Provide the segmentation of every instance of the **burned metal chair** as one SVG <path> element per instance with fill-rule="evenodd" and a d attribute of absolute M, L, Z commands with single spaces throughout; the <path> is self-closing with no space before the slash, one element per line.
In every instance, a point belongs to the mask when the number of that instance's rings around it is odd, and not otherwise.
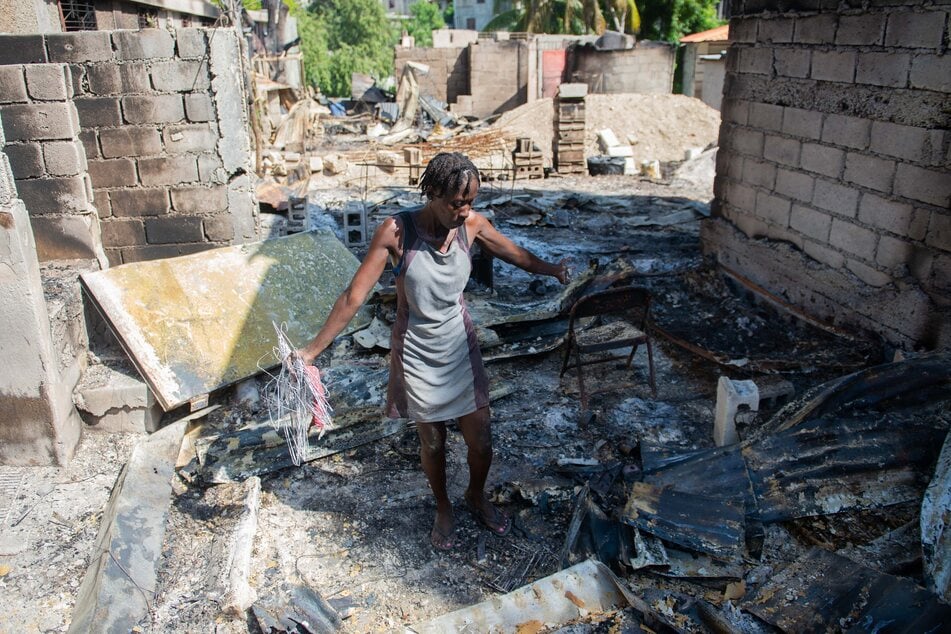
<path fill-rule="evenodd" d="M 651 341 L 648 332 L 651 296 L 647 289 L 634 287 L 612 289 L 584 296 L 577 300 L 570 311 L 567 341 L 560 377 L 570 368 L 577 369 L 583 419 L 586 414 L 589 394 L 585 387 L 583 367 L 590 365 L 624 359 L 626 355 L 599 356 L 593 359 L 583 359 L 582 354 L 593 354 L 630 346 L 632 350 L 626 356 L 626 367 L 630 368 L 635 353 L 640 344 L 645 344 L 648 353 L 649 379 L 652 396 L 656 398 L 656 390 Z M 603 317 L 609 315 L 633 315 L 633 320 L 618 320 L 583 329 L 579 321 L 589 317 Z M 572 355 L 576 359 L 571 363 Z"/>

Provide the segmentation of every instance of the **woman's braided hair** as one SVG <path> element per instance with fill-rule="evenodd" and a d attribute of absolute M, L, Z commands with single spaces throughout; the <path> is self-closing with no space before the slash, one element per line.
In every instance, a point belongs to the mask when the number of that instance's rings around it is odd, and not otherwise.
<path fill-rule="evenodd" d="M 477 183 L 481 183 L 478 169 L 466 156 L 460 153 L 454 152 L 452 153 L 439 153 L 429 162 L 420 180 L 419 187 L 423 195 L 431 198 L 444 196 L 448 193 L 453 194 L 457 192 L 468 195 L 470 179 L 474 178 Z"/>

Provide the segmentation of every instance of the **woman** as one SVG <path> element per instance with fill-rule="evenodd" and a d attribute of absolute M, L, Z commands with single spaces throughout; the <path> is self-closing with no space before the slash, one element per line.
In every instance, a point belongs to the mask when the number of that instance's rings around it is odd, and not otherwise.
<path fill-rule="evenodd" d="M 387 415 L 414 419 L 421 443 L 421 465 L 436 499 L 436 513 L 430 540 L 439 551 L 453 548 L 454 517 L 446 486 L 446 421 L 456 419 L 468 449 L 469 483 L 464 497 L 473 515 L 492 532 L 504 536 L 511 528 L 511 519 L 490 503 L 484 491 L 492 456 L 492 447 L 487 380 L 474 328 L 464 303 L 463 292 L 471 271 L 470 248 L 475 241 L 489 254 L 532 273 L 548 275 L 568 283 L 567 262 L 547 263 L 500 234 L 489 221 L 471 209 L 480 187 L 479 172 L 469 159 L 458 153 L 440 153 L 429 162 L 419 186 L 427 201 L 421 208 L 388 217 L 375 232 L 367 254 L 348 287 L 336 301 L 326 322 L 311 342 L 296 352 L 309 365 L 350 322 L 383 271 L 388 257 L 393 264 L 397 290 L 397 318 L 392 330 Z"/>

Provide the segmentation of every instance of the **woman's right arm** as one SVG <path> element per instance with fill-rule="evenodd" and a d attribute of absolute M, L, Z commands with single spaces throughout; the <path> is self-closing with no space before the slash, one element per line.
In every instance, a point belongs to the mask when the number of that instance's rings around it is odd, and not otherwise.
<path fill-rule="evenodd" d="M 395 219 L 390 216 L 377 229 L 371 241 L 368 252 L 348 286 L 337 299 L 326 321 L 314 338 L 306 345 L 296 351 L 305 365 L 311 364 L 333 341 L 346 326 L 363 304 L 373 287 L 380 279 L 390 253 L 397 253 L 399 245 L 399 229 Z"/>

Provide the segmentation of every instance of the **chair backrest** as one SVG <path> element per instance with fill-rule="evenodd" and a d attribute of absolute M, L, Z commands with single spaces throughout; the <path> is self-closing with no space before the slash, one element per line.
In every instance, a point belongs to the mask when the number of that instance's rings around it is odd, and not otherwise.
<path fill-rule="evenodd" d="M 570 311 L 569 330 L 573 327 L 575 319 L 613 313 L 619 313 L 636 310 L 640 313 L 640 324 L 641 330 L 647 322 L 649 315 L 651 296 L 647 289 L 639 287 L 620 287 L 606 290 L 581 297 L 575 303 Z"/>

